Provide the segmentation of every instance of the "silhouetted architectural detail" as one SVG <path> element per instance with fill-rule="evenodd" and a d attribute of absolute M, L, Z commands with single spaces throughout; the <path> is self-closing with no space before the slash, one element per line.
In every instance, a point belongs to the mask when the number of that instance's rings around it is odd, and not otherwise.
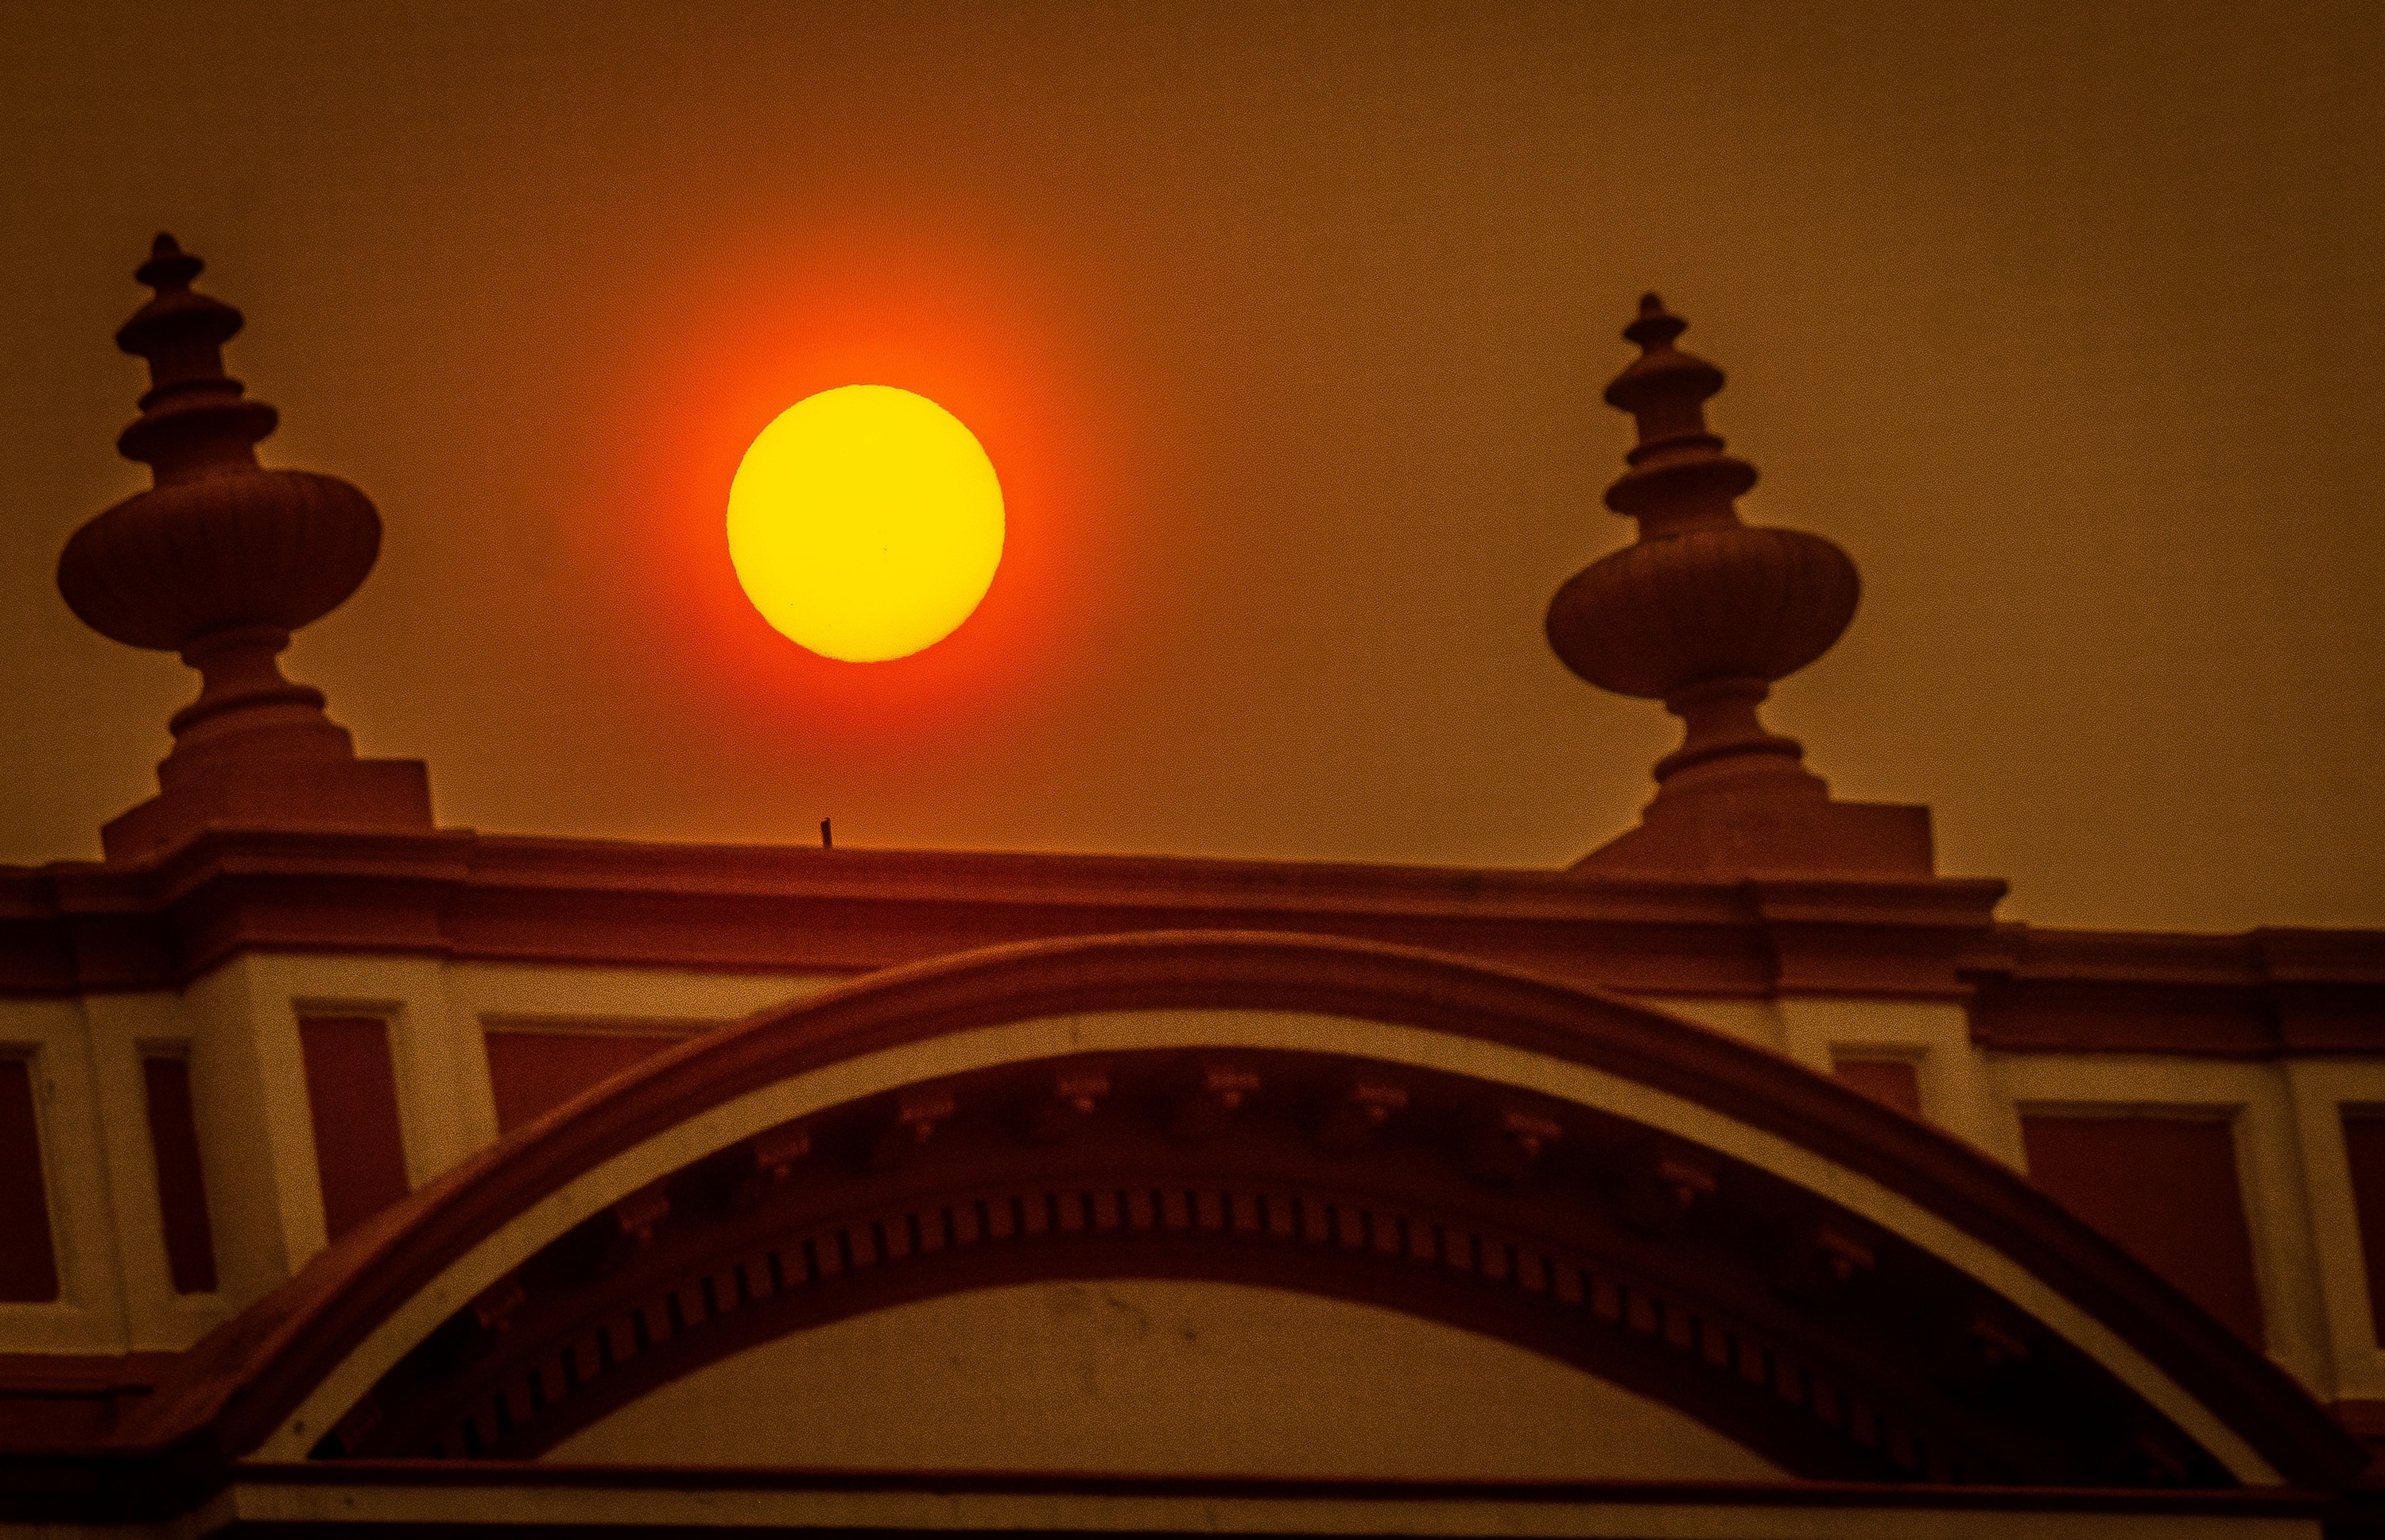
<path fill-rule="evenodd" d="M 1591 682 L 1623 695 L 1659 699 L 1686 723 L 1683 744 L 1654 767 L 1660 790 L 1636 828 L 1586 858 L 1580 870 L 1732 875 L 1796 870 L 1925 878 L 1933 870 L 1927 808 L 1832 802 L 1824 782 L 1801 767 L 1802 744 L 1764 728 L 1757 710 L 1774 682 L 1821 657 L 1853 620 L 1861 586 L 1853 562 L 1831 542 L 1803 531 L 1743 525 L 1733 502 L 1754 484 L 1757 471 L 1706 428 L 1702 404 L 1724 386 L 1720 369 L 1673 345 L 1687 325 L 1650 293 L 1623 335 L 1643 353 L 1605 388 L 1605 400 L 1635 417 L 1640 441 L 1626 456 L 1630 469 L 1606 490 L 1606 506 L 1639 521 L 1639 540 L 1578 572 L 1555 596 L 1545 622 L 1551 645 L 1570 669 Z"/>
<path fill-rule="evenodd" d="M 161 795 L 105 826 L 103 845 L 110 859 L 136 859 L 212 822 L 429 829 L 431 817 L 426 769 L 419 761 L 356 760 L 348 732 L 325 717 L 321 692 L 286 680 L 275 660 L 295 630 L 331 612 L 361 584 L 378 556 L 381 523 L 366 495 L 335 476 L 259 467 L 253 447 L 275 430 L 278 413 L 224 373 L 219 350 L 244 324 L 240 310 L 190 288 L 205 264 L 161 233 L 135 276 L 156 293 L 116 334 L 119 346 L 147 360 L 152 386 L 140 399 L 141 416 L 119 436 L 119 452 L 152 467 L 155 484 L 88 521 L 69 542 L 58 563 L 57 586 L 75 615 L 104 634 L 131 645 L 176 652 L 203 676 L 202 695 L 170 720 L 176 745 L 158 770 Z"/>

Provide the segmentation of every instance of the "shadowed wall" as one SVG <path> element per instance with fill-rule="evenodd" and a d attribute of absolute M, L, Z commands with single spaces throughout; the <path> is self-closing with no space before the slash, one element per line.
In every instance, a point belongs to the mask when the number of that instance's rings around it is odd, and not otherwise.
<path fill-rule="evenodd" d="M 866 1468 L 1131 1470 L 1193 1473 L 1261 1469 L 1324 1475 L 1780 1480 L 1779 1469 L 1673 1409 L 1509 1346 L 1372 1308 L 1237 1285 L 1142 1281 L 1028 1285 L 966 1294 L 875 1313 L 746 1351 L 625 1408 L 569 1440 L 547 1458 L 565 1462 L 778 1463 Z"/>

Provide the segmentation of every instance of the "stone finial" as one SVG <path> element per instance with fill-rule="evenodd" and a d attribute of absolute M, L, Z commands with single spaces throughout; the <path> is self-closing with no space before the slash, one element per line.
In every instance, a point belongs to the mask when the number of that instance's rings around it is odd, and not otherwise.
<path fill-rule="evenodd" d="M 1763 727 L 1757 709 L 1774 682 L 1822 657 L 1852 621 L 1861 589 L 1854 565 L 1832 542 L 1801 531 L 1746 526 L 1734 501 L 1756 482 L 1756 470 L 1706 427 L 1704 407 L 1726 381 L 1718 367 L 1673 345 L 1687 325 L 1650 293 L 1623 335 L 1642 352 L 1605 391 L 1605 400 L 1635 418 L 1639 438 L 1605 502 L 1638 522 L 1639 539 L 1577 573 L 1554 597 L 1545 623 L 1551 646 L 1569 668 L 1596 686 L 1662 702 L 1686 723 L 1683 744 L 1655 764 L 1658 791 L 1638 827 L 1583 860 L 1583 869 L 1728 876 L 1763 870 L 1929 876 L 1932 870 L 1926 808 L 1832 802 L 1825 783 L 1802 767 L 1803 745 Z"/>
<path fill-rule="evenodd" d="M 169 720 L 176 745 L 157 769 L 161 795 L 106 825 L 102 839 L 109 860 L 136 858 L 217 822 L 277 827 L 430 828 L 427 778 L 418 761 L 357 761 L 348 732 L 325 717 L 321 692 L 284 678 L 276 660 L 294 630 L 328 614 L 359 587 L 378 557 L 381 523 L 366 495 L 339 478 L 258 466 L 253 446 L 273 432 L 279 416 L 223 371 L 220 349 L 244 324 L 240 310 L 190 288 L 205 264 L 162 232 L 134 276 L 156 293 L 117 332 L 119 347 L 147 360 L 151 385 L 118 442 L 119 452 L 151 468 L 154 484 L 89 520 L 70 538 L 58 561 L 57 586 L 74 614 L 101 633 L 133 646 L 176 652 L 203 676 L 201 695 Z"/>

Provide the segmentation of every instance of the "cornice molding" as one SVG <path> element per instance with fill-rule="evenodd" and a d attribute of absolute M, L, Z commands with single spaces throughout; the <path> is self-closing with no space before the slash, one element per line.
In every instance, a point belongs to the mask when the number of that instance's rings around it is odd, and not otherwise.
<path fill-rule="evenodd" d="M 1592 875 L 1588 872 L 1133 856 L 648 844 L 440 831 L 424 833 L 214 829 L 148 861 L 0 868 L 0 998 L 179 987 L 243 951 L 407 954 L 470 960 L 805 973 L 866 971 L 989 945 L 1153 929 L 1292 931 L 1437 949 L 1619 993 L 1719 998 L 1836 995 L 1967 1003 L 1980 1045 L 2014 1053 L 2143 1053 L 2254 1058 L 2298 1055 L 2385 1055 L 2385 931 L 2271 928 L 2228 935 L 2050 930 L 1993 919 L 2005 885 L 1988 879 L 1863 880 L 1788 873 L 1726 882 Z"/>
<path fill-rule="evenodd" d="M 1985 879 L 1866 880 L 1789 874 L 1728 882 L 1603 877 L 1569 872 L 1124 856 L 673 845 L 491 835 L 460 829 L 424 833 L 214 829 L 148 861 L 0 868 L 0 996 L 177 987 L 243 951 L 277 950 L 392 953 L 541 963 L 857 972 L 994 944 L 1154 929 L 1280 930 L 1434 947 L 1599 987 L 1671 995 L 1752 997 L 1803 992 L 1961 1000 L 1970 992 L 1957 966 L 1988 930 L 2004 884 Z"/>
<path fill-rule="evenodd" d="M 1997 927 L 1962 970 L 1979 990 L 1972 1008 L 1972 1036 L 1984 1047 L 2016 1053 L 2136 1053 L 2240 1058 L 2385 1054 L 2385 932 L 2265 928 L 2233 935 L 2038 930 L 2010 923 Z"/>

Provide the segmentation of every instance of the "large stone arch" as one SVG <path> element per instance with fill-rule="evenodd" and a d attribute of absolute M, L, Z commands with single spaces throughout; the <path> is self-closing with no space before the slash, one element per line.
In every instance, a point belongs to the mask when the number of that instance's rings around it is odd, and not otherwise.
<path fill-rule="evenodd" d="M 1030 1278 L 1154 1277 L 1248 1282 L 1385 1306 L 1525 1346 L 1676 1407 L 1802 1476 L 2104 1485 L 2342 1484 L 2359 1456 L 2281 1371 L 1994 1162 L 1775 1057 L 1617 998 L 1420 952 L 1301 936 L 1147 933 L 1006 947 L 874 975 L 695 1043 L 521 1131 L 320 1257 L 287 1288 L 195 1351 L 144 1417 L 150 1437 L 204 1424 L 226 1455 L 533 1457 L 610 1409 L 752 1344 L 892 1304 Z"/>

